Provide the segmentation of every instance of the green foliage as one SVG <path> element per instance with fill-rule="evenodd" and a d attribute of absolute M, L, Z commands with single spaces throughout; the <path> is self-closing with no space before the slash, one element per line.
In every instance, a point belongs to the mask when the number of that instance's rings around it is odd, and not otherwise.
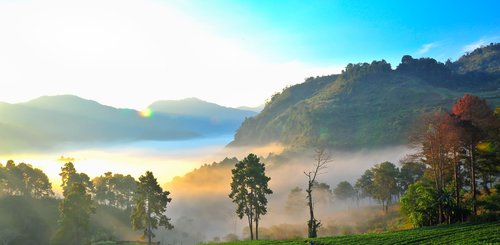
<path fill-rule="evenodd" d="M 373 197 L 378 200 L 384 205 L 385 202 L 385 210 L 387 211 L 388 206 L 391 202 L 394 196 L 399 193 L 398 184 L 397 178 L 399 174 L 399 171 L 395 165 L 389 162 L 384 162 L 379 164 L 372 168 L 373 176 Z"/>
<path fill-rule="evenodd" d="M 94 186 L 94 199 L 97 203 L 111 206 L 128 210 L 132 207 L 133 203 L 133 197 L 137 187 L 136 181 L 131 175 L 113 174 L 110 171 L 102 175 L 93 179 L 92 182 Z"/>
<path fill-rule="evenodd" d="M 137 191 L 134 200 L 134 205 L 131 218 L 132 220 L 132 225 L 135 230 L 143 230 L 143 238 L 147 237 L 149 244 L 154 236 L 153 229 L 157 229 L 159 227 L 163 227 L 167 229 L 173 229 L 173 226 L 170 222 L 170 218 L 167 217 L 165 213 L 167 208 L 167 205 L 172 199 L 168 197 L 171 192 L 164 191 L 159 185 L 156 179 L 150 171 L 146 171 L 145 175 L 140 176 Z"/>
<path fill-rule="evenodd" d="M 445 226 L 430 227 L 406 230 L 376 234 L 347 235 L 331 237 L 322 237 L 313 239 L 291 240 L 244 241 L 225 243 L 208 243 L 211 244 L 238 245 L 272 245 L 276 244 L 291 245 L 313 244 L 318 245 L 349 244 L 440 244 L 495 244 L 500 242 L 500 234 L 498 231 L 500 228 L 500 222 L 491 222 L 493 223 L 465 224 L 460 224 Z"/>
<path fill-rule="evenodd" d="M 95 212 L 95 207 L 91 198 L 92 185 L 87 175 L 83 173 L 77 173 L 72 163 L 68 162 L 61 168 L 61 172 L 63 192 L 64 199 L 59 203 L 59 213 L 58 228 L 52 240 L 52 244 L 69 244 L 69 243 L 77 245 L 89 244 L 91 239 L 90 229 L 89 228 L 91 214 Z"/>
<path fill-rule="evenodd" d="M 16 165 L 13 160 L 9 160 L 4 168 L 0 163 L 0 194 L 29 196 L 30 197 L 39 199 L 53 196 L 52 186 L 46 174 L 38 168 L 33 168 L 30 164 L 20 163 Z"/>
<path fill-rule="evenodd" d="M 401 165 L 402 165 L 398 178 L 400 190 L 403 193 L 407 191 L 409 186 L 409 185 L 413 184 L 423 176 L 426 169 L 426 167 L 424 163 L 420 162 L 402 162 Z"/>
<path fill-rule="evenodd" d="M 496 74 L 500 73 L 500 43 L 493 43 L 488 45 L 481 48 L 475 50 L 470 53 L 468 53 L 461 57 L 455 62 L 451 66 L 456 73 L 465 74 L 471 72 L 476 72 L 491 73 Z"/>
<path fill-rule="evenodd" d="M 409 185 L 408 191 L 401 197 L 401 207 L 402 211 L 406 214 L 413 225 L 417 227 L 436 224 L 437 222 L 438 212 L 437 208 L 438 202 L 438 195 L 433 187 L 429 182 L 425 181 L 419 181 L 414 184 Z"/>
<path fill-rule="evenodd" d="M 58 200 L 51 198 L 34 199 L 29 197 L 21 196 L 2 196 L 0 199 L 0 244 L 46 245 L 48 245 L 52 235 L 56 228 L 58 213 L 57 207 Z"/>
<path fill-rule="evenodd" d="M 360 190 L 361 197 L 372 197 L 374 193 L 373 174 L 373 172 L 369 169 L 365 170 L 364 174 L 357 180 L 355 185 L 356 189 Z"/>
<path fill-rule="evenodd" d="M 397 70 L 390 70 L 390 65 L 382 61 L 347 66 L 343 74 L 308 79 L 306 82 L 287 88 L 274 96 L 261 113 L 245 121 L 238 130 L 231 145 L 241 145 L 264 144 L 272 142 L 280 142 L 293 149 L 314 148 L 320 146 L 343 148 L 367 147 L 402 144 L 407 143 L 408 133 L 422 113 L 432 111 L 438 108 L 448 108 L 461 96 L 467 92 L 485 97 L 494 106 L 500 105 L 498 85 L 500 81 L 499 75 L 491 75 L 487 80 L 454 73 L 453 69 L 432 59 L 415 59 L 408 56 Z"/>

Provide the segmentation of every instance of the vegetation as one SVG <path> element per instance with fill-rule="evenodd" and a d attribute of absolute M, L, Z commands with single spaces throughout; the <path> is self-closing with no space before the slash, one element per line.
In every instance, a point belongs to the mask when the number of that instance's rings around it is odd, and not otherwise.
<path fill-rule="evenodd" d="M 255 154 L 250 154 L 246 157 L 237 163 L 232 171 L 231 193 L 228 195 L 237 206 L 236 213 L 241 220 L 243 216 L 247 216 L 250 232 L 250 237 L 252 241 L 254 239 L 253 226 L 253 222 L 255 222 L 255 239 L 259 240 L 259 221 L 262 215 L 267 214 L 267 200 L 266 195 L 273 194 L 272 190 L 268 188 L 268 183 L 271 179 L 265 175 L 265 164 L 260 162 L 260 160 Z"/>
<path fill-rule="evenodd" d="M 326 237 L 311 239 L 286 240 L 278 241 L 274 240 L 260 241 L 246 241 L 223 243 L 209 243 L 212 244 L 239 245 L 266 245 L 277 244 L 296 245 L 312 242 L 318 245 L 341 244 L 411 244 L 415 243 L 428 244 L 495 244 L 500 242 L 500 236 L 498 232 L 500 228 L 500 222 L 491 222 L 493 223 L 463 224 L 444 226 L 429 227 L 376 234 L 347 235 L 331 237 Z"/>
<path fill-rule="evenodd" d="M 499 68 L 500 44 L 494 44 L 472 52 L 474 59 L 466 55 L 455 62 L 447 65 L 430 58 L 415 59 L 410 56 L 404 56 L 400 65 L 393 71 L 385 61 L 375 61 L 371 63 L 349 64 L 341 75 L 310 78 L 303 83 L 288 88 L 273 96 L 262 112 L 256 116 L 245 120 L 237 132 L 231 145 L 236 146 L 241 145 L 264 144 L 272 142 L 280 142 L 292 149 L 312 148 L 322 146 L 350 149 L 363 147 L 406 144 L 408 133 L 423 112 L 430 112 L 438 108 L 450 108 L 457 98 L 468 92 L 487 99 L 493 107 L 500 106 L 500 93 L 498 89 L 500 82 L 499 74 L 493 70 Z M 461 72 L 465 66 L 470 67 Z M 479 64 L 473 66 L 471 62 Z M 481 53 L 485 55 L 475 55 Z"/>
<path fill-rule="evenodd" d="M 89 230 L 90 216 L 95 210 L 91 197 L 90 191 L 92 187 L 91 183 L 87 175 L 83 173 L 78 174 L 72 163 L 68 162 L 61 169 L 62 185 L 64 198 L 59 205 L 59 214 L 58 227 L 51 244 L 68 244 L 70 243 L 78 245 L 88 244 L 90 242 L 91 238 Z"/>
<path fill-rule="evenodd" d="M 155 236 L 152 230 L 162 226 L 168 229 L 173 229 L 173 225 L 170 223 L 170 219 L 165 214 L 167 205 L 172 199 L 168 197 L 171 192 L 164 191 L 159 185 L 156 179 L 150 171 L 146 171 L 145 175 L 140 176 L 137 189 L 137 193 L 134 197 L 134 205 L 131 218 L 133 227 L 136 230 L 143 229 L 143 238 L 147 236 L 148 244 L 151 244 L 152 240 Z"/>

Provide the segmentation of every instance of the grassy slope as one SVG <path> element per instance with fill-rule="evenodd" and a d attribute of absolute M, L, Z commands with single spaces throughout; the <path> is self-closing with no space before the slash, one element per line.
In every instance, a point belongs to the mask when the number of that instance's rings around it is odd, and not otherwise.
<path fill-rule="evenodd" d="M 496 222 L 479 224 L 460 224 L 444 226 L 429 227 L 392 232 L 375 234 L 348 235 L 332 237 L 324 237 L 310 240 L 316 245 L 331 244 L 413 244 L 417 243 L 422 244 L 500 244 L 500 222 Z M 247 245 L 282 244 L 307 244 L 308 240 L 302 240 L 280 241 L 245 241 L 226 243 L 219 243 L 227 245 Z"/>

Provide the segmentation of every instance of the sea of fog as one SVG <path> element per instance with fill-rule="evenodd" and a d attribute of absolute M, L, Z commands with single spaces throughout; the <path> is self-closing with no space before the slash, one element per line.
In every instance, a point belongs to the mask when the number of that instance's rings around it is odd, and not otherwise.
<path fill-rule="evenodd" d="M 66 161 L 74 162 L 77 171 L 87 173 L 92 179 L 109 171 L 114 173 L 129 174 L 136 178 L 148 171 L 152 171 L 162 187 L 176 176 L 181 176 L 204 164 L 220 161 L 226 157 L 236 157 L 240 159 L 251 152 L 261 156 L 267 156 L 270 152 L 279 153 L 283 150 L 281 146 L 273 144 L 256 148 L 227 148 L 225 147 L 233 138 L 232 134 L 215 137 L 173 141 L 143 141 L 87 145 L 68 145 L 50 150 L 18 153 L 0 154 L 0 164 L 12 159 L 17 163 L 25 162 L 43 170 L 51 180 L 56 194 L 60 195 L 60 169 Z M 240 238 L 244 236 L 245 221 L 237 219 L 234 213 L 234 205 L 227 196 L 230 179 L 230 169 L 220 169 L 224 174 L 216 176 L 222 180 L 215 183 L 200 182 L 205 187 L 203 192 L 190 189 L 182 191 L 169 189 L 175 202 L 170 203 L 168 214 L 176 227 L 175 231 L 162 232 L 157 236 L 166 242 L 176 238 L 184 244 L 195 244 L 202 241 L 210 240 L 214 237 L 223 237 L 229 233 L 237 234 Z M 270 163 L 265 171 L 271 178 L 269 185 L 274 194 L 269 197 L 269 214 L 262 218 L 262 228 L 286 224 L 294 225 L 303 228 L 307 213 L 297 213 L 291 216 L 284 211 L 290 190 L 295 187 L 305 188 L 307 183 L 303 172 L 311 169 L 314 162 L 314 150 L 310 152 L 290 159 L 285 163 L 276 164 Z M 395 146 L 373 150 L 331 151 L 332 160 L 327 169 L 318 176 L 318 181 L 330 185 L 332 189 L 341 181 L 345 180 L 353 183 L 366 169 L 384 161 L 396 163 L 413 151 L 404 146 Z M 345 203 L 334 201 L 333 204 L 317 209 L 325 223 L 332 219 L 339 225 L 357 220 L 357 223 L 366 218 L 359 215 L 356 219 L 347 214 L 341 219 L 337 216 L 350 208 Z M 180 185 L 193 186 L 181 181 Z M 178 234 L 188 234 L 184 239 Z"/>
<path fill-rule="evenodd" d="M 46 151 L 16 152 L 0 154 L 0 163 L 4 164 L 10 159 L 17 163 L 23 162 L 28 163 L 43 170 L 48 176 L 57 192 L 61 183 L 59 173 L 63 164 L 68 161 L 72 161 L 75 165 L 77 171 L 86 173 L 92 178 L 109 171 L 114 173 L 129 174 L 137 178 L 146 171 L 152 171 L 161 184 L 170 181 L 173 177 L 182 175 L 206 163 L 223 160 L 227 153 L 225 146 L 233 139 L 233 135 L 222 135 L 222 136 L 171 141 L 150 141 L 118 142 L 111 144 L 69 144 Z"/>

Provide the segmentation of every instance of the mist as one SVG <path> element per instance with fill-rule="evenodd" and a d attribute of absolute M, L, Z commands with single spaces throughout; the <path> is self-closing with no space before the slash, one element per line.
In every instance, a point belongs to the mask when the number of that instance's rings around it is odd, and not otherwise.
<path fill-rule="evenodd" d="M 238 219 L 235 212 L 236 207 L 228 196 L 230 190 L 231 170 L 235 164 L 221 163 L 209 166 L 205 165 L 182 177 L 177 177 L 163 186 L 171 192 L 173 200 L 167 211 L 167 215 L 174 221 L 175 231 L 185 234 L 185 241 L 172 234 L 176 232 L 161 232 L 161 241 L 173 243 L 182 241 L 182 244 L 192 244 L 197 242 L 219 240 L 223 241 L 233 239 L 235 234 L 239 239 L 244 239 L 248 236 L 246 219 Z M 269 184 L 274 193 L 268 197 L 268 214 L 262 217 L 260 224 L 260 233 L 262 239 L 268 238 L 279 239 L 302 237 L 307 235 L 307 228 L 306 224 L 308 217 L 305 191 L 302 191 L 303 195 L 303 202 L 296 204 L 300 207 L 292 211 L 286 209 L 289 192 L 294 188 L 298 187 L 305 190 L 307 186 L 307 179 L 303 172 L 312 170 L 314 162 L 314 149 L 308 153 L 292 157 L 284 157 L 273 154 L 261 158 L 262 162 L 266 163 L 266 175 L 271 177 Z M 389 161 L 396 164 L 403 158 L 413 151 L 404 146 L 396 146 L 375 150 L 339 151 L 330 151 L 333 162 L 329 163 L 327 169 L 318 176 L 317 181 L 329 185 L 332 191 L 340 181 L 348 181 L 353 185 L 366 169 L 385 161 Z M 313 194 L 315 201 L 315 214 L 323 225 L 319 232 L 323 235 L 357 232 L 346 226 L 359 225 L 363 220 L 375 218 L 379 209 L 377 203 L 364 200 L 360 203 L 361 207 L 358 209 L 355 202 L 346 202 L 333 199 L 316 190 Z M 234 151 L 240 161 L 244 156 L 240 148 Z M 226 159 L 226 163 L 233 159 Z"/>

